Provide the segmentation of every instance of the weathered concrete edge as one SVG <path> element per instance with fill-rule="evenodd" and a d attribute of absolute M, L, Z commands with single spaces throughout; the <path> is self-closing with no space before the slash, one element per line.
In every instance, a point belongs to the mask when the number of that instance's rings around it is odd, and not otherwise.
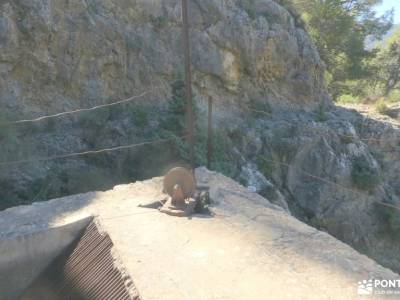
<path fill-rule="evenodd" d="M 69 246 L 76 240 L 92 220 L 92 218 L 88 217 L 75 222 L 60 226 L 47 229 L 40 231 L 19 236 L 13 239 L 4 239 L 0 240 L 0 300 L 7 299 L 17 299 L 22 293 L 35 279 L 43 271 Z"/>
<path fill-rule="evenodd" d="M 275 240 L 281 243 L 293 243 L 305 248 L 303 250 L 314 254 L 315 259 L 337 262 L 336 257 L 341 257 L 343 261 L 348 261 L 357 260 L 365 266 L 365 269 L 374 270 L 370 275 L 374 277 L 380 278 L 379 273 L 383 273 L 394 278 L 399 279 L 400 275 L 394 271 L 381 265 L 373 259 L 362 253 L 328 233 L 317 229 L 297 219 L 286 212 L 283 208 L 271 203 L 266 199 L 261 196 L 250 191 L 230 178 L 216 172 L 210 171 L 203 167 L 196 170 L 196 176 L 201 183 L 210 185 L 210 197 L 216 199 L 224 199 L 218 201 L 211 211 L 217 214 L 222 214 L 233 220 L 237 219 L 241 220 L 246 219 L 252 223 L 251 227 L 262 230 L 268 226 L 273 226 L 277 225 L 284 234 Z M 335 246 L 337 253 L 334 255 L 325 253 L 319 250 L 326 248 L 327 245 Z M 308 245 L 309 241 L 319 246 L 311 250 Z M 232 190 L 227 190 L 222 186 L 226 184 L 235 188 Z M 342 265 L 343 268 L 350 267 L 351 263 Z M 293 228 L 296 228 L 297 232 L 293 232 Z M 217 186 L 216 182 L 220 182 Z"/>

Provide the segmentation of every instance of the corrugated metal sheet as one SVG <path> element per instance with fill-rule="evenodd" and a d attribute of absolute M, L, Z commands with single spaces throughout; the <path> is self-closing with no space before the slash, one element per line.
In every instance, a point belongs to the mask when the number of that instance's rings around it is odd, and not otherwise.
<path fill-rule="evenodd" d="M 131 279 L 128 275 L 122 273 L 120 268 L 116 268 L 114 258 L 111 252 L 113 244 L 108 234 L 100 233 L 96 225 L 93 221 L 87 228 L 82 236 L 69 251 L 57 259 L 40 277 L 26 293 L 24 299 L 41 300 L 45 299 L 102 300 L 111 300 L 115 299 L 122 300 L 139 300 L 140 298 L 135 288 Z"/>

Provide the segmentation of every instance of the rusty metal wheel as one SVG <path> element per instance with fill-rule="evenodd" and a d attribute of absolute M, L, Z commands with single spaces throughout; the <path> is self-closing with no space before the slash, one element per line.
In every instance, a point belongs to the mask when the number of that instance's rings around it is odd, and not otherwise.
<path fill-rule="evenodd" d="M 174 186 L 178 184 L 182 189 L 184 193 L 185 198 L 192 197 L 196 189 L 195 179 L 192 173 L 188 170 L 182 167 L 177 167 L 172 169 L 165 175 L 163 183 L 164 187 L 164 192 L 171 196 L 173 195 Z"/>

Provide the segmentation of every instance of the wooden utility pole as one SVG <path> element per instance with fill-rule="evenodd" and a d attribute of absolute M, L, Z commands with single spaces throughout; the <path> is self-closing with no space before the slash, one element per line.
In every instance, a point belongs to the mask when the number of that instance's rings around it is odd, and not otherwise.
<path fill-rule="evenodd" d="M 189 158 L 192 170 L 194 170 L 195 166 L 194 147 L 195 140 L 194 135 L 194 115 L 192 93 L 192 82 L 191 59 L 191 55 L 189 35 L 188 7 L 188 0 L 182 0 L 182 4 L 183 38 L 184 45 L 185 65 L 185 88 L 187 111 L 188 140 L 189 146 Z"/>
<path fill-rule="evenodd" d="M 211 169 L 212 158 L 213 144 L 213 139 L 212 141 L 213 134 L 212 115 L 212 100 L 211 96 L 209 96 L 208 101 L 208 127 L 207 154 L 207 167 L 210 171 Z"/>

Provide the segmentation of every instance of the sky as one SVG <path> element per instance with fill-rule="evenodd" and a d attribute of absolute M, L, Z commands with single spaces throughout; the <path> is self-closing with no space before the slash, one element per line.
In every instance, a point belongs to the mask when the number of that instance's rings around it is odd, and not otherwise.
<path fill-rule="evenodd" d="M 395 12 L 394 13 L 394 23 L 396 24 L 400 24 L 400 0 L 383 0 L 383 3 L 380 5 L 376 7 L 376 10 L 379 15 L 383 14 L 384 12 L 393 8 L 394 8 Z"/>

